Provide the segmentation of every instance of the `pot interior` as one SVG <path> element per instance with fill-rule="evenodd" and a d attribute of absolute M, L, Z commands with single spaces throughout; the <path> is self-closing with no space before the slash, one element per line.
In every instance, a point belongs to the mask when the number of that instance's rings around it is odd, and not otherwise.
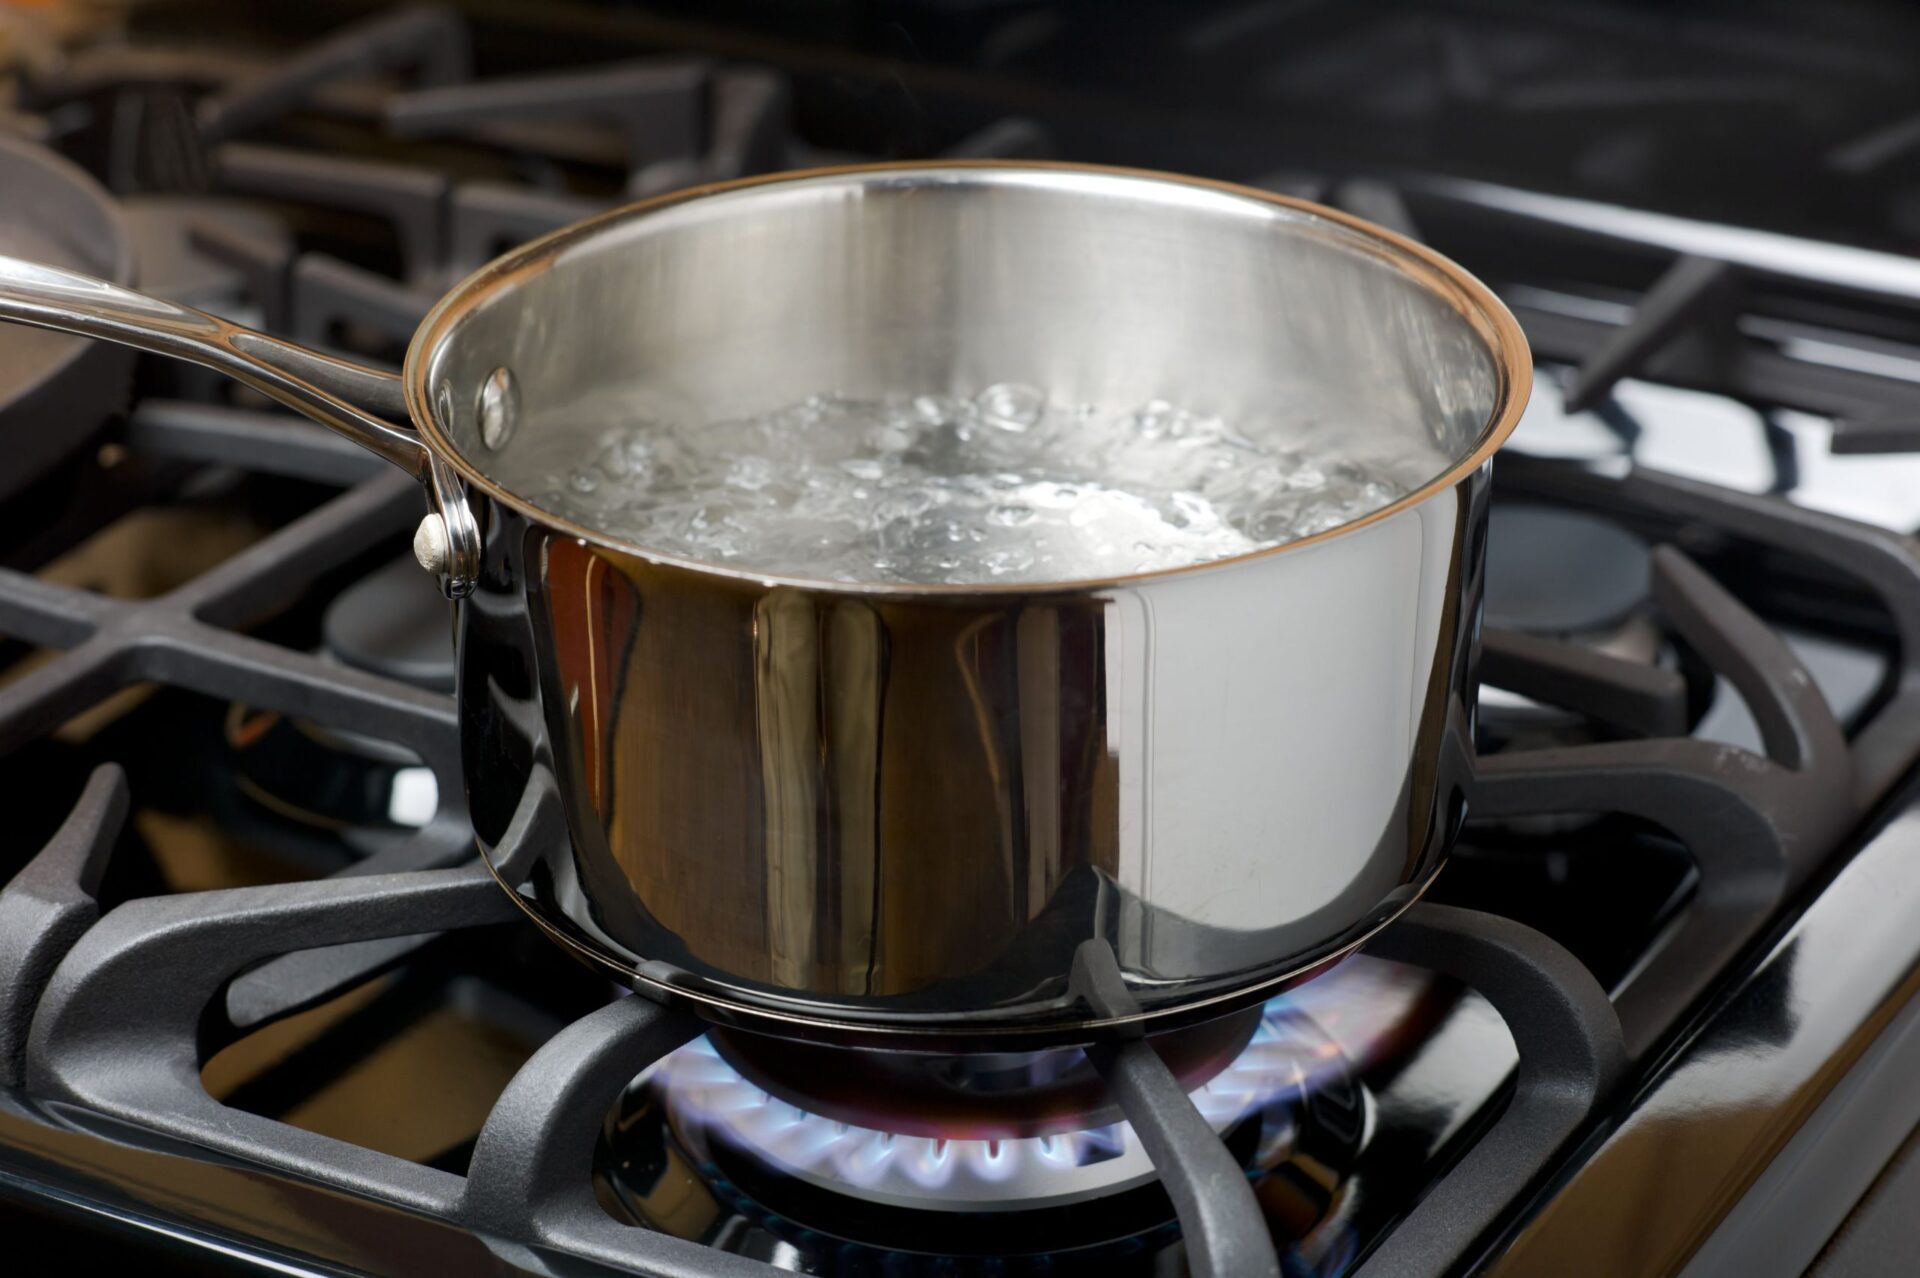
<path fill-rule="evenodd" d="M 467 468 L 523 504 L 601 448 L 609 430 L 640 423 L 704 424 L 776 411 L 823 392 L 868 399 L 934 393 L 970 397 L 999 382 L 1030 385 L 1057 399 L 1118 409 L 1162 399 L 1196 414 L 1217 415 L 1262 444 L 1331 450 L 1392 474 L 1409 492 L 1438 478 L 1485 443 L 1505 391 L 1487 294 L 1463 278 L 1383 237 L 1258 193 L 1120 171 L 994 165 L 855 169 L 753 183 L 615 214 L 509 256 L 458 290 L 423 334 L 410 374 L 433 411 L 433 430 Z"/>

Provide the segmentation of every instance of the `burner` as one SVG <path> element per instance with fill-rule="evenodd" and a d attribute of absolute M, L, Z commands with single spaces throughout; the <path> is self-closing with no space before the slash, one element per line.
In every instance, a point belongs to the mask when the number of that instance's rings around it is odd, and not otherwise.
<path fill-rule="evenodd" d="M 804 1272 L 844 1271 L 852 1251 L 882 1273 L 914 1255 L 937 1265 L 954 1256 L 1020 1258 L 1047 1272 L 1116 1272 L 1121 1250 L 1136 1259 L 1175 1240 L 1173 1213 L 1149 1158 L 1129 1123 L 1111 1120 L 1045 1134 L 999 1138 L 931 1135 L 924 1119 L 910 1121 L 923 1135 L 846 1122 L 777 1098 L 729 1060 L 743 1035 L 697 1039 L 649 1069 L 630 1088 L 612 1127 L 619 1157 L 609 1179 L 620 1201 L 645 1225 L 689 1235 L 710 1231 L 717 1213 L 728 1212 L 801 1247 Z M 1246 1018 L 1231 1018 L 1163 1049 L 1163 1055 L 1203 1074 L 1223 1045 L 1239 1045 L 1226 1063 L 1192 1087 L 1193 1102 L 1247 1169 L 1277 1235 L 1297 1240 L 1326 1218 L 1344 1194 L 1344 1174 L 1367 1139 L 1369 1101 L 1340 1043 L 1285 995 Z M 1015 1081 L 1017 1095 L 1030 1095 L 1034 1075 L 1075 1078 L 1081 1052 L 1024 1053 L 1036 1059 L 945 1072 L 946 1079 Z M 902 1078 L 922 1096 L 939 1094 L 931 1061 L 916 1067 L 869 1061 L 831 1103 L 845 1106 L 864 1083 Z M 763 1068 L 795 1044 L 772 1041 L 754 1044 L 755 1069 Z M 987 1106 L 952 1102 L 959 1121 L 978 1130 Z M 889 1107 L 867 1099 L 862 1112 L 883 1113 Z M 810 1256 L 831 1235 L 817 1265 Z"/>
<path fill-rule="evenodd" d="M 327 608 L 321 624 L 324 652 L 345 665 L 433 690 L 451 693 L 455 685 L 454 657 L 446 605 L 410 555 L 395 560 L 341 591 Z"/>
<path fill-rule="evenodd" d="M 1487 625 L 1570 642 L 1613 657 L 1649 665 L 1684 665 L 1650 610 L 1651 552 L 1647 542 L 1614 522 L 1582 511 L 1498 500 L 1491 511 L 1487 552 L 1485 617 Z M 1590 727 L 1583 715 L 1486 684 L 1480 693 L 1482 748 L 1506 744 L 1544 746 L 1588 740 Z"/>
<path fill-rule="evenodd" d="M 1560 636 L 1589 635 L 1622 627 L 1647 602 L 1650 578 L 1649 548 L 1644 541 L 1610 521 L 1576 511 L 1540 506 L 1497 503 L 1490 513 L 1486 568 L 1486 623 L 1537 634 Z"/>
<path fill-rule="evenodd" d="M 432 771 L 407 749 L 357 732 L 235 703 L 229 707 L 224 732 L 241 789 L 270 812 L 310 827 L 349 832 L 350 841 L 361 842 L 420 827 L 432 818 L 438 807 L 439 789 Z M 454 688 L 453 655 L 444 602 L 409 557 L 389 563 L 341 591 L 322 616 L 322 654 L 329 661 L 449 694 Z"/>
<path fill-rule="evenodd" d="M 810 1113 L 859 1127 L 921 1137 L 1002 1140 L 1074 1132 L 1118 1121 L 1118 1111 L 1107 1098 L 1105 1085 L 1080 1049 L 946 1055 L 848 1049 L 715 1028 L 709 1036 L 721 1059 L 756 1087 Z M 1252 1008 L 1232 1016 L 1154 1037 L 1151 1042 L 1182 1084 L 1190 1090 L 1201 1087 L 1240 1057 L 1262 1023 L 1262 1009 Z"/>

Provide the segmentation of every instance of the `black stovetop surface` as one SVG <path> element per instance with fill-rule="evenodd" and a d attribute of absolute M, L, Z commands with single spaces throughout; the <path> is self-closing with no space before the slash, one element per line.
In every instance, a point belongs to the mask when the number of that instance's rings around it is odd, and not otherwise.
<path fill-rule="evenodd" d="M 1344 968 L 1271 1006 L 1241 1081 L 1268 1096 L 1227 1127 L 1288 1274 L 1675 1270 L 1776 1177 L 1775 1150 L 1809 1136 L 1900 1015 L 1914 954 L 1906 780 L 1920 749 L 1920 462 L 1920 294 L 1898 252 L 1920 229 L 1920 93 L 1905 70 L 1920 18 L 1892 6 L 1643 6 L 1570 3 L 1103 5 L 503 5 L 423 8 L 152 3 L 115 24 L 34 10 L 10 37 L 13 101 L 0 126 L 60 150 L 102 178 L 140 229 L 145 285 L 304 339 L 391 358 L 444 284 L 506 245 L 626 197 L 768 168 L 924 154 L 1049 157 L 1195 170 L 1326 200 L 1429 240 L 1501 290 L 1535 343 L 1540 387 L 1497 477 L 1474 820 L 1431 898 Z M 1137 1174 L 1044 1214 L 884 1209 L 746 1158 L 717 1116 L 732 1103 L 785 1129 L 803 1121 L 726 1072 L 688 1019 L 616 993 L 521 927 L 471 861 L 437 595 L 397 559 L 418 498 L 373 461 L 193 372 L 143 363 L 127 415 L 77 430 L 73 459 L 0 512 L 0 743 L 10 779 L 0 887 L 0 1195 L 77 1258 L 133 1247 L 195 1270 L 722 1273 L 1156 1272 L 1261 1241 L 1216 1237 Z M 1856 1139 L 1827 1180 L 1863 1191 L 1920 1109 L 1875 1091 L 1891 1145 Z M 1759 1255 L 1812 1257 L 1847 1206 L 1836 1200 Z M 1108 1131 L 1075 1157 L 1115 1178 L 1145 1155 Z M 1054 1156 L 953 1140 L 955 1160 Z M 399 649 L 366 639 L 368 615 L 405 618 Z M 1338 1064 L 1302 1084 L 1305 1043 Z M 1742 1255 L 1730 1227 L 1701 1256 Z"/>

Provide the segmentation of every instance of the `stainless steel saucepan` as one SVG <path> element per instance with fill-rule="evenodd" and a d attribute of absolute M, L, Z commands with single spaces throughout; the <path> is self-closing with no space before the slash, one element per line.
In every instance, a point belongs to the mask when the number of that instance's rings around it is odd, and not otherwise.
<path fill-rule="evenodd" d="M 0 260 L 0 317 L 178 355 L 225 371 L 377 452 L 422 480 L 429 509 L 414 546 L 455 604 L 460 706 L 469 805 L 487 862 L 541 927 L 642 990 L 692 999 L 714 1020 L 827 1040 L 946 1050 L 1083 1042 L 1124 1026 L 1156 1030 L 1229 1012 L 1338 957 L 1402 911 L 1430 882 L 1465 809 L 1489 464 L 1526 402 L 1531 366 L 1519 327 L 1485 287 L 1433 252 L 1340 213 L 1223 183 L 1111 169 L 1001 163 L 864 167 L 784 175 L 688 191 L 592 219 L 511 252 L 455 288 L 429 315 L 397 379 L 65 270 Z M 773 409 L 819 393 L 970 392 L 1007 380 L 1114 407 L 1162 398 L 1269 436 L 1397 460 L 1425 480 L 1408 496 L 1351 524 L 1270 550 L 1122 579 L 969 586 L 850 584 L 755 574 L 666 555 L 557 516 L 508 485 L 533 459 L 586 461 L 597 440 L 577 406 L 631 390 L 638 415 L 710 421 Z"/>

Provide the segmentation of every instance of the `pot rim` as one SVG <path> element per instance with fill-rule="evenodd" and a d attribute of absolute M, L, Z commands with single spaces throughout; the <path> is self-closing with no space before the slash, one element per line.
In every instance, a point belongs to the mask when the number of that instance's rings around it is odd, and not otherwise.
<path fill-rule="evenodd" d="M 1407 237 L 1338 209 L 1236 183 L 1134 167 L 1064 162 L 989 159 L 867 163 L 792 170 L 690 187 L 594 215 L 529 241 L 485 265 L 454 286 L 430 310 L 408 346 L 402 372 L 408 411 L 428 450 L 455 470 L 468 485 L 534 522 L 599 547 L 655 564 L 715 577 L 847 595 L 950 598 L 1077 593 L 1227 568 L 1328 542 L 1396 516 L 1456 486 L 1488 462 L 1513 433 L 1527 406 L 1533 375 L 1531 351 L 1519 323 L 1491 289 L 1452 260 Z M 485 474 L 445 435 L 426 382 L 432 361 L 458 322 L 487 296 L 550 264 L 562 250 L 611 227 L 698 199 L 757 187 L 869 173 L 911 174 L 965 171 L 1087 174 L 1195 187 L 1292 211 L 1330 222 L 1356 235 L 1363 245 L 1452 307 L 1489 348 L 1497 381 L 1492 408 L 1470 451 L 1428 482 L 1376 511 L 1316 534 L 1231 556 L 1131 574 L 1037 582 L 926 583 L 882 581 L 850 582 L 754 570 L 670 554 L 558 515 L 509 490 Z"/>

